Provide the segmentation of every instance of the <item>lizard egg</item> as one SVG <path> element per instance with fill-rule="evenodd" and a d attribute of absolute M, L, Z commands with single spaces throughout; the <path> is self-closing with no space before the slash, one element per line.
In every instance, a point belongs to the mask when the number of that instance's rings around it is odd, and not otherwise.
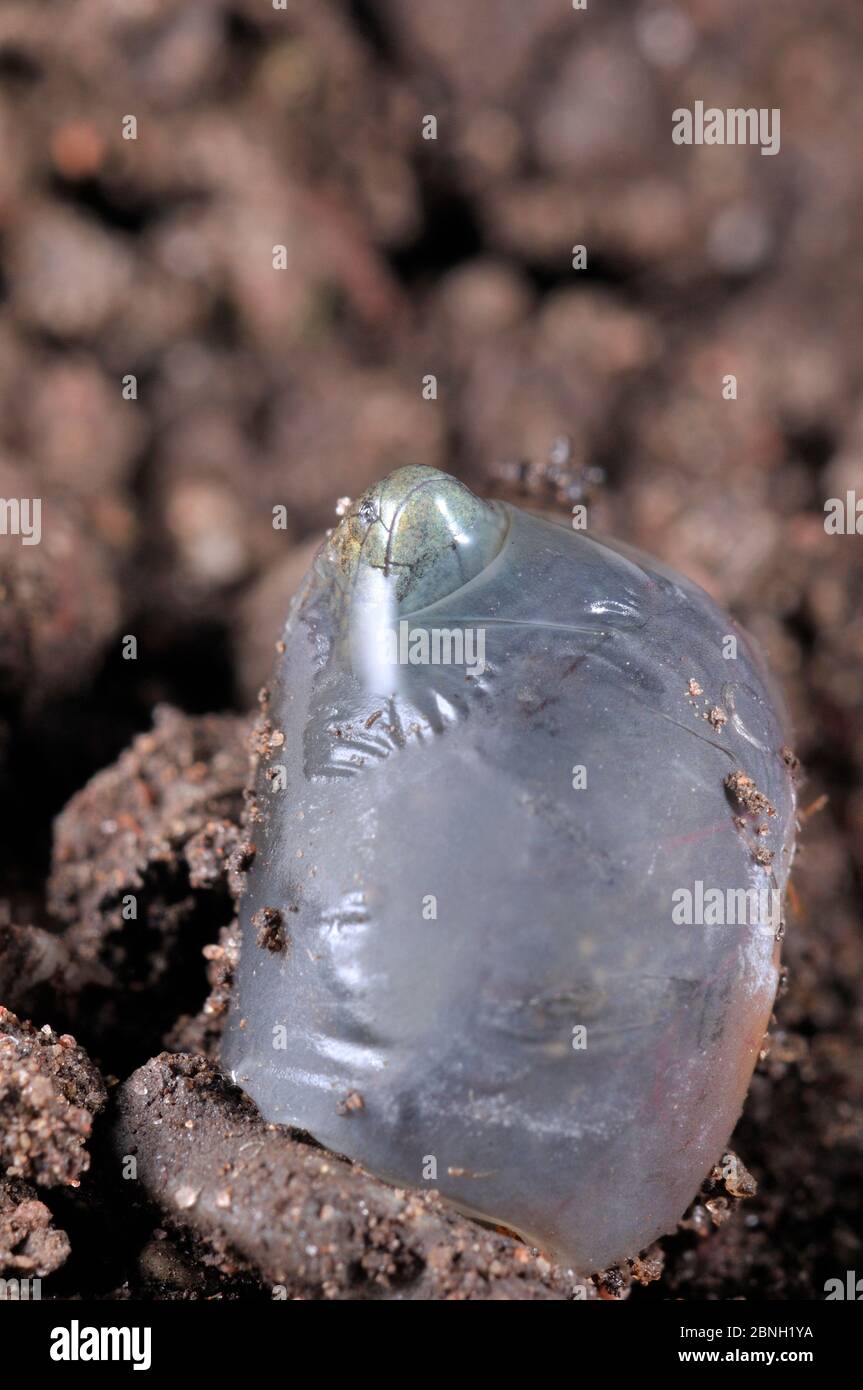
<path fill-rule="evenodd" d="M 763 1039 L 776 990 L 782 898 L 793 848 L 794 801 L 783 709 L 751 640 L 696 585 L 634 550 L 475 496 L 457 480 L 430 468 L 404 468 L 373 488 L 353 506 L 323 546 L 290 609 L 257 744 L 260 754 L 253 804 L 254 858 L 241 907 L 242 947 L 223 1049 L 224 1063 L 269 1121 L 296 1127 L 397 1185 L 435 1189 L 468 1215 L 504 1225 L 582 1274 L 600 1269 L 640 1250 L 675 1224 L 730 1137 Z"/>

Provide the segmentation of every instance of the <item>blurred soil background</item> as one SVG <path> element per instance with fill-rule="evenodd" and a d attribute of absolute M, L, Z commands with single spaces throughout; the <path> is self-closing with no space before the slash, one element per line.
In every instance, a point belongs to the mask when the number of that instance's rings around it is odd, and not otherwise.
<path fill-rule="evenodd" d="M 632 1286 L 631 1298 L 820 1298 L 825 1280 L 862 1267 L 861 1174 L 863 1147 L 863 788 L 863 541 L 824 532 L 824 502 L 863 488 L 863 161 L 863 12 L 855 0 L 604 0 L 576 13 L 566 0 L 316 0 L 277 10 L 266 0 L 6 0 L 0 11 L 0 497 L 42 497 L 42 544 L 0 536 L 0 757 L 3 805 L 0 1005 L 75 1036 L 112 1088 L 163 1047 L 212 1052 L 213 1041 L 190 1023 L 220 967 L 233 907 L 219 860 L 237 852 L 247 714 L 267 673 L 288 600 L 339 500 L 405 462 L 442 466 L 483 491 L 568 508 L 590 482 L 590 524 L 651 551 L 697 580 L 757 635 L 789 699 L 800 759 L 803 827 L 785 948 L 788 982 L 733 1145 L 758 1182 L 757 1196 L 695 1209 L 684 1231 L 664 1242 L 663 1274 Z M 45 1289 L 109 1297 L 260 1296 L 261 1265 L 167 1260 L 162 1223 L 140 1211 L 132 1222 L 104 1173 L 97 1136 L 93 1169 L 75 1191 L 67 1147 L 42 1164 L 12 1161 L 5 1227 L 9 1268 L 54 1270 Z M 699 99 L 709 105 L 781 108 L 781 149 L 674 146 L 670 113 Z M 67 1103 L 96 1114 L 100 1080 L 65 1081 L 50 1070 Z M 121 921 L 120 891 L 143 894 L 146 922 Z M 560 435 L 572 441 L 567 461 L 536 469 Z M 726 374 L 738 377 L 738 399 L 722 399 Z M 124 636 L 137 638 L 137 661 L 122 659 Z M 587 269 L 572 269 L 574 245 L 587 247 Z M 137 118 L 137 140 L 121 138 L 125 116 Z M 272 268 L 275 245 L 287 247 L 286 269 Z M 437 399 L 423 399 L 426 375 L 437 377 Z M 425 116 L 437 118 L 437 139 L 423 139 Z"/>

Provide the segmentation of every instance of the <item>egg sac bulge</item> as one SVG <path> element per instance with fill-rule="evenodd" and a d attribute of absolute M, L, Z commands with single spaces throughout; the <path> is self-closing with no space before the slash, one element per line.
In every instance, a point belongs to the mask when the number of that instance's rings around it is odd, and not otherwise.
<path fill-rule="evenodd" d="M 582 1274 L 633 1255 L 674 1226 L 734 1129 L 763 1038 L 777 987 L 779 911 L 793 849 L 794 789 L 782 749 L 788 738 L 781 707 L 751 641 L 697 586 L 640 554 L 501 504 L 484 503 L 450 476 L 426 467 L 400 469 L 359 500 L 325 543 L 290 609 L 264 715 L 250 837 L 257 847 L 241 907 L 242 947 L 223 1050 L 223 1062 L 269 1121 L 295 1126 L 397 1185 L 434 1188 L 465 1212 L 504 1225 Z"/>

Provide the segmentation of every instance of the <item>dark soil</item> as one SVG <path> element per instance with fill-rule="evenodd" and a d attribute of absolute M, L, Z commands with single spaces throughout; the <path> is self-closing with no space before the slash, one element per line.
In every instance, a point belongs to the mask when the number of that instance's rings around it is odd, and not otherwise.
<path fill-rule="evenodd" d="M 66 6 L 6 4 L 0 38 L 0 498 L 42 498 L 41 543 L 0 533 L 0 1005 L 0 1186 L 0 1275 L 44 1277 L 43 1296 L 300 1298 L 822 1298 L 826 1280 L 863 1267 L 863 941 L 859 905 L 863 898 L 863 546 L 859 535 L 826 533 L 825 503 L 863 489 L 863 271 L 860 260 L 863 15 L 854 0 L 597 5 L 578 13 L 556 0 L 512 6 L 500 0 L 321 0 L 282 11 L 251 1 Z M 213 1068 L 236 947 L 234 905 L 254 850 L 254 813 L 244 800 L 251 715 L 290 597 L 338 503 L 405 462 L 444 466 L 484 492 L 566 510 L 586 504 L 591 526 L 649 550 L 702 584 L 755 634 L 790 702 L 801 772 L 802 832 L 783 946 L 788 976 L 738 1130 L 675 1237 L 579 1289 L 521 1243 L 452 1214 L 431 1196 L 396 1192 L 301 1137 L 268 1127 Z M 696 101 L 781 108 L 782 151 L 673 145 L 670 111 Z M 729 804 L 754 820 L 770 812 L 740 769 Z M 289 924 L 261 923 L 267 946 L 289 948 Z M 587 246 L 587 269 L 572 269 L 575 244 Z M 122 138 L 126 113 L 137 117 L 137 140 Z M 422 139 L 426 115 L 437 116 L 437 140 Z M 287 247 L 286 270 L 273 269 L 274 246 Z"/>

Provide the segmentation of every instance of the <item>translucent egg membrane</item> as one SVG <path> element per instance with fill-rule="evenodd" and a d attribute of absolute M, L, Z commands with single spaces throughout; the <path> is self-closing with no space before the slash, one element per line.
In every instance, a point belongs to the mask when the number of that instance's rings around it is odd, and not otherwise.
<path fill-rule="evenodd" d="M 781 705 L 746 634 L 695 585 L 642 555 L 501 504 L 489 505 L 435 469 L 402 469 L 365 494 L 327 541 L 291 609 L 271 686 L 269 755 L 261 760 L 256 787 L 255 857 L 241 909 L 242 951 L 223 1049 L 224 1063 L 270 1121 L 297 1127 L 394 1184 L 435 1189 L 466 1213 L 506 1226 L 581 1274 L 632 1255 L 673 1227 L 732 1133 L 767 1026 L 777 984 L 781 903 L 793 849 L 794 790 L 781 749 L 789 738 Z M 688 892 L 696 918 L 700 884 L 729 902 L 771 905 L 744 921 L 680 921 Z M 258 945 L 252 919 L 264 906 L 281 911 L 287 945 L 279 952 Z M 750 777 L 770 812 L 738 804 L 725 782 L 737 770 Z"/>

